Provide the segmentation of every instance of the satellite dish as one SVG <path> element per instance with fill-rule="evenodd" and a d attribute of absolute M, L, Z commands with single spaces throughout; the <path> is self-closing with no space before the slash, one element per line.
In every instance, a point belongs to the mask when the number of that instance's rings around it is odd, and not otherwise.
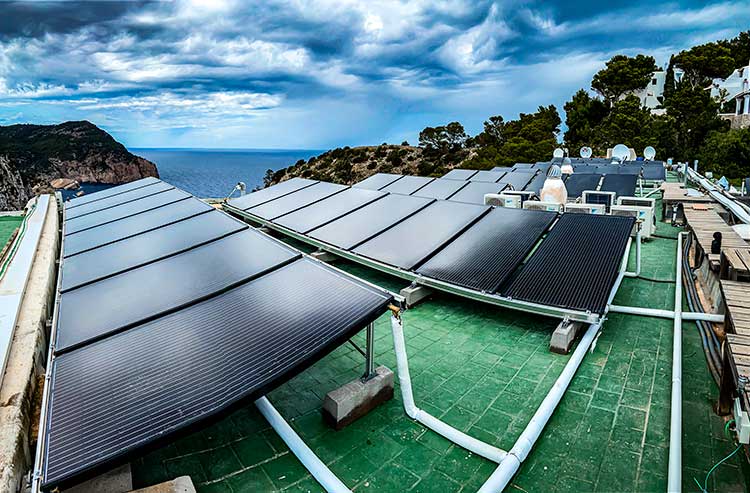
<path fill-rule="evenodd" d="M 589 146 L 585 146 L 580 149 L 580 157 L 583 158 L 587 159 L 591 157 L 592 155 L 592 150 Z"/>
<path fill-rule="evenodd" d="M 630 151 L 628 147 L 623 144 L 617 144 L 612 151 L 612 157 L 617 159 L 621 162 L 627 161 L 630 156 Z"/>
<path fill-rule="evenodd" d="M 565 154 L 563 149 L 559 148 L 556 148 L 553 153 L 553 158 L 563 158 Z"/>
<path fill-rule="evenodd" d="M 650 146 L 648 146 L 644 149 L 643 154 L 644 158 L 649 161 L 653 160 L 656 154 L 654 147 Z"/>

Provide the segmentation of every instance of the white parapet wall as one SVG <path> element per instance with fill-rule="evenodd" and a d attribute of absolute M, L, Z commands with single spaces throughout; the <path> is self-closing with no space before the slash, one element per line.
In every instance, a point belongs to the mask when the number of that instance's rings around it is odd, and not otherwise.
<path fill-rule="evenodd" d="M 0 491 L 15 492 L 23 489 L 25 485 L 24 476 L 30 468 L 33 460 L 32 425 L 36 423 L 34 416 L 35 397 L 44 369 L 47 340 L 46 322 L 51 313 L 54 297 L 59 238 L 57 204 L 53 196 L 42 196 L 35 200 L 24 229 L 7 270 L 0 282 L 0 359 L 4 364 L 0 389 Z"/>

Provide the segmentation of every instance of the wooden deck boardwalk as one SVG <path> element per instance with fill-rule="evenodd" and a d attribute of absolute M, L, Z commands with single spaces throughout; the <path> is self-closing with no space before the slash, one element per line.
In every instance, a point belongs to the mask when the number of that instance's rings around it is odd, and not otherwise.
<path fill-rule="evenodd" d="M 711 246 L 715 232 L 720 232 L 722 236 L 721 248 L 727 266 L 721 270 L 735 280 L 737 275 L 744 275 L 750 265 L 746 265 L 745 260 L 750 261 L 750 245 L 738 235 L 730 225 L 726 223 L 716 210 L 719 205 L 711 204 L 684 204 L 683 210 L 687 222 L 697 240 L 699 248 L 696 248 L 696 265 L 698 265 L 703 254 L 707 255 L 710 262 L 716 266 L 721 265 L 722 254 L 711 254 Z"/>
<path fill-rule="evenodd" d="M 694 203 L 710 203 L 714 200 L 710 197 L 702 194 L 695 196 L 687 195 L 687 192 L 682 183 L 678 182 L 665 182 L 660 186 L 663 191 L 662 208 L 663 217 L 667 219 L 667 211 L 670 210 L 675 203 L 689 204 Z"/>
<path fill-rule="evenodd" d="M 719 410 L 723 415 L 728 413 L 735 395 L 740 395 L 748 406 L 748 396 L 740 384 L 740 376 L 750 381 L 750 283 L 722 280 L 721 287 L 726 309 L 725 316 L 725 322 L 726 340 L 723 346 L 723 365 L 720 389 Z"/>

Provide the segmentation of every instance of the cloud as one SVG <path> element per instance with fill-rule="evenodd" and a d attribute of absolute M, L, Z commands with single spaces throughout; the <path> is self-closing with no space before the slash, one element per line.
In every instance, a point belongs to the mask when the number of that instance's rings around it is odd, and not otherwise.
<path fill-rule="evenodd" d="M 174 2 L 4 2 L 0 28 L 0 120 L 7 122 L 45 122 L 86 118 L 117 132 L 129 144 L 247 147 L 319 147 L 376 143 L 386 140 L 414 140 L 422 127 L 460 119 L 470 131 L 480 130 L 482 121 L 495 113 L 509 118 L 553 102 L 559 107 L 577 88 L 588 87 L 591 76 L 615 53 L 650 53 L 663 64 L 671 53 L 700 42 L 733 35 L 750 21 L 750 5 L 741 1 L 687 1 L 580 0 L 574 10 L 564 1 L 512 0 L 270 0 L 261 3 L 236 0 L 178 0 Z"/>
<path fill-rule="evenodd" d="M 152 96 L 133 97 L 127 96 L 105 99 L 93 99 L 73 100 L 68 102 L 79 103 L 78 110 L 124 109 L 131 111 L 149 111 L 158 114 L 172 112 L 188 112 L 192 114 L 207 115 L 243 115 L 255 110 L 272 108 L 277 106 L 281 103 L 282 97 L 261 93 L 223 92 L 203 94 L 198 97 L 169 93 L 162 93 Z"/>

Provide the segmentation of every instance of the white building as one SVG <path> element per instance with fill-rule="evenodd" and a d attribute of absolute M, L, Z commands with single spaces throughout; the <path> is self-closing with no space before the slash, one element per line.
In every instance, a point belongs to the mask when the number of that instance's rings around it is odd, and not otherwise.
<path fill-rule="evenodd" d="M 750 62 L 747 66 L 736 69 L 730 76 L 725 79 L 715 79 L 712 84 L 711 91 L 712 96 L 722 99 L 722 103 L 734 101 L 734 105 L 729 105 L 730 107 L 726 113 L 722 113 L 721 117 L 730 121 L 731 128 L 743 128 L 750 127 Z"/>
<path fill-rule="evenodd" d="M 750 63 L 746 66 L 735 69 L 730 76 L 725 79 L 714 79 L 711 89 L 711 95 L 716 98 L 723 98 L 723 101 L 730 101 L 736 98 L 739 93 L 747 90 L 748 80 L 750 77 Z"/>
<path fill-rule="evenodd" d="M 737 128 L 750 126 L 750 63 L 746 66 L 735 69 L 726 79 L 714 79 L 710 87 L 711 96 L 722 101 L 722 105 L 727 102 L 736 101 L 729 113 L 722 113 L 722 117 L 731 121 L 732 128 Z M 666 77 L 666 71 L 661 70 L 653 73 L 651 81 L 645 88 L 635 93 L 640 99 L 643 106 L 649 108 L 653 114 L 662 114 L 666 111 L 660 107 L 664 100 L 664 89 Z M 680 81 L 685 73 L 681 69 L 674 68 L 675 83 Z"/>
<path fill-rule="evenodd" d="M 649 108 L 653 114 L 663 114 L 665 111 L 661 106 L 664 100 L 664 90 L 666 78 L 666 71 L 662 70 L 653 73 L 651 80 L 645 88 L 635 93 L 640 99 L 643 106 Z M 674 73 L 675 83 L 680 81 L 684 72 L 678 68 L 674 68 Z"/>

